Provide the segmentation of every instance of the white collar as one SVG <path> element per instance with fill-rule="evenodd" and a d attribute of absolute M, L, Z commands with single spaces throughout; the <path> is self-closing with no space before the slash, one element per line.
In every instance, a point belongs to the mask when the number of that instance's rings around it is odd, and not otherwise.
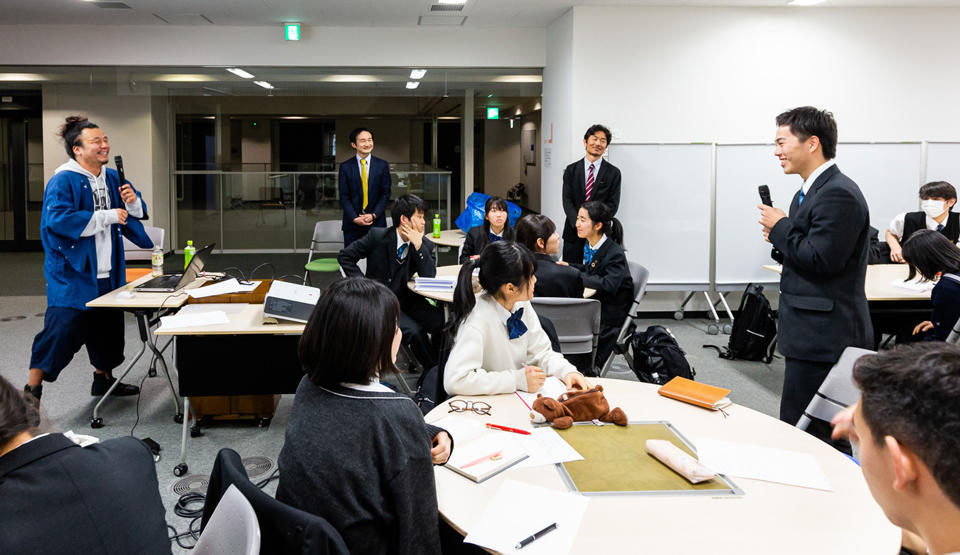
<path fill-rule="evenodd" d="M 834 165 L 835 165 L 835 161 L 831 159 L 827 161 L 814 170 L 802 184 L 802 189 L 804 196 L 808 193 L 810 187 L 822 173 Z"/>
<path fill-rule="evenodd" d="M 599 249 L 604 243 L 607 239 L 607 238 L 606 234 L 602 234 L 601 237 L 595 246 L 591 246 L 589 247 L 595 251 Z M 589 245 L 589 242 L 587 242 L 587 245 Z"/>
<path fill-rule="evenodd" d="M 344 382 L 340 384 L 342 387 L 359 391 L 372 392 L 396 393 L 391 389 L 379 382 L 379 376 L 375 376 L 368 384 L 360 384 Z"/>
<path fill-rule="evenodd" d="M 593 165 L 596 171 L 598 171 L 603 161 L 603 156 L 599 157 L 596 161 L 592 162 L 585 156 L 584 158 L 585 170 L 589 171 L 588 170 L 587 166 Z"/>
<path fill-rule="evenodd" d="M 401 245 L 407 244 L 408 242 L 403 240 L 399 233 L 398 229 L 396 232 L 397 241 L 396 243 L 397 251 L 399 252 Z M 406 250 L 408 250 L 409 249 L 405 249 L 402 258 L 406 256 Z"/>
<path fill-rule="evenodd" d="M 520 305 L 522 301 L 517 301 L 514 305 L 514 311 L 512 312 L 508 311 L 493 295 L 489 295 L 491 301 L 498 316 L 504 325 L 505 327 L 509 318 L 520 308 L 524 308 Z"/>
<path fill-rule="evenodd" d="M 358 163 L 362 160 L 367 160 L 365 161 L 369 162 L 371 157 L 372 157 L 372 151 L 371 154 L 369 154 L 365 157 L 360 156 L 362 155 L 356 154 L 356 158 L 358 162 Z"/>

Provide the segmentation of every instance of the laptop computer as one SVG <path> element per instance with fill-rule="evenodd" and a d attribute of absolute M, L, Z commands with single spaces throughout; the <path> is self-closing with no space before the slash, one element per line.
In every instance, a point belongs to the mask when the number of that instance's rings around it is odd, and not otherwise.
<path fill-rule="evenodd" d="M 187 267 L 183 273 L 165 274 L 154 278 L 134 288 L 136 292 L 174 292 L 193 282 L 203 269 L 204 265 L 203 259 L 211 251 L 215 243 L 203 247 L 195 253 Z"/>

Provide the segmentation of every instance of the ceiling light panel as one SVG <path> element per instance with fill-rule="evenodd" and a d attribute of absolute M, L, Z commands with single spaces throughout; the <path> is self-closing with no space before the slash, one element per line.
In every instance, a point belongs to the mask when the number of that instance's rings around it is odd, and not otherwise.
<path fill-rule="evenodd" d="M 226 68 L 226 72 L 227 71 L 239 77 L 246 79 L 250 79 L 254 78 L 254 75 L 249 73 L 242 69 L 238 68 Z"/>
<path fill-rule="evenodd" d="M 270 90 L 270 89 L 274 89 L 274 86 L 268 82 L 264 81 L 254 81 L 254 85 L 255 84 L 263 88 Z"/>
<path fill-rule="evenodd" d="M 408 81 L 406 84 L 406 88 L 409 89 L 415 89 L 419 87 L 420 83 L 419 81 Z"/>
<path fill-rule="evenodd" d="M 426 69 L 413 69 L 410 73 L 410 79 L 416 79 L 414 80 L 422 79 L 426 75 L 427 71 Z"/>

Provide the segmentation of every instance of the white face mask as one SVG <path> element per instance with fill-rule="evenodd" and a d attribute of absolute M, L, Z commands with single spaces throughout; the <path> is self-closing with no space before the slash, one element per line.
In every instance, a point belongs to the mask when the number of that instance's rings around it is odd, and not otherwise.
<path fill-rule="evenodd" d="M 921 200 L 921 209 L 931 218 L 935 218 L 942 215 L 945 211 L 945 200 Z"/>

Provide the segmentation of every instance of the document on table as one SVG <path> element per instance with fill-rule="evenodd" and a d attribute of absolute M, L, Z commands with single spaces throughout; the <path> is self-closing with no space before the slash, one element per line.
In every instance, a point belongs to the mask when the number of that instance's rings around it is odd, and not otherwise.
<path fill-rule="evenodd" d="M 202 298 L 219 295 L 238 293 L 252 292 L 260 285 L 261 281 L 254 281 L 248 284 L 241 284 L 235 277 L 227 280 L 203 287 L 187 290 L 188 295 L 193 298 Z"/>
<path fill-rule="evenodd" d="M 174 315 L 161 317 L 161 326 L 165 329 L 175 329 L 223 324 L 229 323 L 229 319 L 223 309 L 203 312 L 189 312 L 185 314 L 181 313 Z"/>
<path fill-rule="evenodd" d="M 578 460 L 583 460 L 583 457 L 552 428 L 548 427 L 534 429 L 530 436 L 524 436 L 522 440 L 529 457 L 515 466 L 519 468 L 548 465 Z"/>
<path fill-rule="evenodd" d="M 420 291 L 454 291 L 456 284 L 457 277 L 436 277 L 432 278 L 416 277 L 415 280 L 415 290 Z"/>
<path fill-rule="evenodd" d="M 518 391 L 516 392 L 528 407 L 532 407 L 533 403 L 540 394 L 546 397 L 558 398 L 562 395 L 567 392 L 567 387 L 560 379 L 555 376 L 551 376 L 545 379 L 543 386 L 537 392 L 533 393 Z"/>
<path fill-rule="evenodd" d="M 552 490 L 512 480 L 505 480 L 499 488 L 464 541 L 473 544 L 502 553 L 509 553 L 561 555 L 570 551 L 588 504 L 588 499 L 578 494 Z M 558 524 L 556 529 L 547 533 L 519 550 L 515 549 L 517 543 L 554 523 Z"/>
<path fill-rule="evenodd" d="M 931 291 L 936 284 L 931 281 L 920 281 L 918 280 L 908 281 L 896 279 L 891 282 L 892 287 L 918 292 L 926 292 Z"/>
<path fill-rule="evenodd" d="M 811 454 L 749 444 L 702 438 L 696 438 L 694 442 L 700 462 L 715 472 L 741 478 L 754 479 L 829 491 L 833 489 L 815 456 Z"/>

